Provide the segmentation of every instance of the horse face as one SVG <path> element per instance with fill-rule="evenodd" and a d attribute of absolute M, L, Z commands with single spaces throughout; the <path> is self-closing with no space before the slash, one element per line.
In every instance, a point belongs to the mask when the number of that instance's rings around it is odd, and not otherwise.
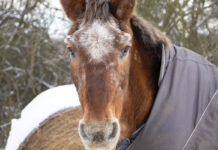
<path fill-rule="evenodd" d="M 60 0 L 61 3 L 69 19 L 74 23 L 66 40 L 67 46 L 71 54 L 71 76 L 77 88 L 81 105 L 83 110 L 83 117 L 79 124 L 79 133 L 85 147 L 89 150 L 93 149 L 110 150 L 114 149 L 118 141 L 120 134 L 120 129 L 119 120 L 122 112 L 122 108 L 125 101 L 127 91 L 131 51 L 132 37 L 129 20 L 135 6 L 135 0 L 73 0 Z"/>
<path fill-rule="evenodd" d="M 130 62 L 131 40 L 131 34 L 120 30 L 114 20 L 109 21 L 111 22 L 101 22 L 98 19 L 91 24 L 85 24 L 81 25 L 79 30 L 76 31 L 71 35 L 66 38 L 67 46 L 71 54 L 71 76 L 77 88 L 82 108 L 84 113 L 79 125 L 79 132 L 82 140 L 88 148 L 86 149 L 92 149 L 89 147 L 107 147 L 110 149 L 114 148 L 119 138 L 120 130 L 119 123 L 119 119 L 121 115 L 123 102 L 124 102 L 125 95 L 127 88 Z"/>

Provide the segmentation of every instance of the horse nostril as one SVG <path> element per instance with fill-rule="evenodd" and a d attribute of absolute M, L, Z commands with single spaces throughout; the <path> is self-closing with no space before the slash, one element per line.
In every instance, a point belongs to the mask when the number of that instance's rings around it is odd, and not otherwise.
<path fill-rule="evenodd" d="M 113 122 L 112 124 L 113 128 L 111 134 L 109 136 L 109 140 L 115 138 L 117 134 L 118 130 L 118 123 L 117 122 Z"/>
<path fill-rule="evenodd" d="M 83 138 L 87 138 L 87 136 L 84 130 L 84 124 L 82 122 L 80 125 L 80 133 Z"/>
<path fill-rule="evenodd" d="M 93 142 L 95 142 L 100 143 L 104 141 L 104 133 L 102 132 L 98 132 L 94 134 L 93 137 Z"/>

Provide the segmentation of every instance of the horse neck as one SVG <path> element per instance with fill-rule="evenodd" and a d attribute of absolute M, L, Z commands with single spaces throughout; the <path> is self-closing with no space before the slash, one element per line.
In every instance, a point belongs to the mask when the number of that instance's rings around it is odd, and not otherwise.
<path fill-rule="evenodd" d="M 123 110 L 121 118 L 122 118 L 124 130 L 121 131 L 121 138 L 126 138 L 130 136 L 136 129 L 137 125 L 138 126 L 145 120 L 149 113 L 151 109 L 156 93 L 158 86 L 158 82 L 160 66 L 160 60 L 157 55 L 155 55 L 154 51 L 150 49 L 148 50 L 135 40 L 134 40 L 132 48 L 131 57 L 131 62 L 129 78 L 129 82 L 128 91 L 126 94 L 126 99 L 124 103 Z M 121 125 L 122 127 L 122 122 Z"/>

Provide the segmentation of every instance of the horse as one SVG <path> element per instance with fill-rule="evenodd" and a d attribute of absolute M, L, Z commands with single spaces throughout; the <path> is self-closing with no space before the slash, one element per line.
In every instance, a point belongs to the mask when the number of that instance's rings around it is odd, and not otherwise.
<path fill-rule="evenodd" d="M 68 0 L 60 0 L 66 14 L 73 24 L 65 41 L 67 45 L 68 50 L 71 54 L 71 73 L 72 79 L 77 88 L 83 113 L 83 116 L 79 123 L 79 134 L 86 149 L 96 149 L 101 148 L 114 149 L 119 141 L 129 137 L 146 118 L 151 108 L 158 86 L 158 82 L 161 58 L 161 54 L 162 46 L 169 47 L 170 43 L 167 37 L 159 31 L 143 21 L 133 14 L 136 4 L 136 0 L 112 0 L 108 1 L 104 0 L 78 0 L 74 1 Z"/>
<path fill-rule="evenodd" d="M 136 6 L 136 0 L 87 0 L 60 0 L 60 1 L 67 16 L 73 23 L 67 38 L 65 40 L 67 48 L 71 55 L 71 61 L 70 63 L 72 79 L 77 89 L 82 110 L 82 117 L 79 123 L 79 134 L 83 144 L 87 150 L 96 149 L 106 149 L 110 150 L 115 149 L 116 145 L 126 138 L 128 138 L 147 117 L 152 106 L 158 86 L 158 82 L 160 69 L 162 47 L 170 47 L 170 40 L 158 30 L 138 17 L 134 15 L 134 10 Z"/>
<path fill-rule="evenodd" d="M 66 45 L 71 57 L 70 61 L 71 75 L 73 82 L 77 89 L 81 106 L 80 108 L 62 111 L 55 114 L 45 121 L 18 149 L 22 150 L 36 149 L 51 150 L 59 149 L 64 150 L 76 149 L 99 150 L 113 150 L 127 138 L 131 136 L 141 124 L 145 122 L 151 110 L 157 93 L 161 64 L 162 49 L 170 47 L 171 43 L 168 37 L 145 20 L 135 14 L 136 0 L 59 0 L 67 16 L 71 20 L 72 25 L 65 40 Z"/>

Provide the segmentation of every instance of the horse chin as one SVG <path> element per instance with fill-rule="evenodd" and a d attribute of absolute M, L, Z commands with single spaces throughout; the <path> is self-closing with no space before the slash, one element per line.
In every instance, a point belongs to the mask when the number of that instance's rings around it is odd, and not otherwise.
<path fill-rule="evenodd" d="M 83 145 L 85 146 L 85 150 L 115 150 L 119 139 L 119 135 L 118 134 L 115 138 L 115 139 L 112 140 L 106 143 L 107 142 L 101 143 L 93 143 L 83 140 L 82 141 Z"/>
<path fill-rule="evenodd" d="M 87 144 L 87 145 L 83 143 L 86 149 L 87 150 L 115 150 L 116 148 L 117 143 L 115 140 L 114 142 L 101 144 Z"/>

